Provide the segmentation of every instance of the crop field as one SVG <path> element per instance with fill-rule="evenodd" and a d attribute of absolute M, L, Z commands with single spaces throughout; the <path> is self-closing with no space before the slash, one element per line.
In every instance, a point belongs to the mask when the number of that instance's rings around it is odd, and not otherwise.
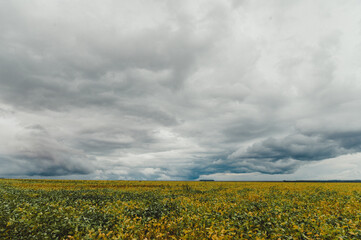
<path fill-rule="evenodd" d="M 0 179 L 0 239 L 361 239 L 361 183 L 356 183 L 243 182 L 172 182 L 126 181 L 20 180 Z"/>

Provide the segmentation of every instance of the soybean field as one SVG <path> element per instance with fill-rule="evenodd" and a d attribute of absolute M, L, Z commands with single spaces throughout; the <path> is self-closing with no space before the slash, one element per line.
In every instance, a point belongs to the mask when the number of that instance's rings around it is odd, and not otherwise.
<path fill-rule="evenodd" d="M 198 182 L 158 181 L 101 181 L 0 179 L 0 239 L 202 239 L 361 239 L 361 183 L 317 183 L 285 182 Z"/>

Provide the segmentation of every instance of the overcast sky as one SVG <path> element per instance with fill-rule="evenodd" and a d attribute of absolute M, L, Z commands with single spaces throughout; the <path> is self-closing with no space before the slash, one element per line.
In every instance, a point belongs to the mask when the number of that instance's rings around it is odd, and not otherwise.
<path fill-rule="evenodd" d="M 30 178 L 188 180 L 207 178 L 226 180 L 341 179 L 361 179 L 361 2 L 357 0 L 310 0 L 232 1 L 220 0 L 188 1 L 166 0 L 153 1 L 69 0 L 17 1 L 0 1 L 0 176 Z"/>

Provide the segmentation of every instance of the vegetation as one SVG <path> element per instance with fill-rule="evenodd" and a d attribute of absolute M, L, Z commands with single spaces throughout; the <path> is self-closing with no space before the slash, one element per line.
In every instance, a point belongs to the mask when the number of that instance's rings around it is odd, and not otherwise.
<path fill-rule="evenodd" d="M 161 182 L 135 181 L 74 181 L 52 180 L 16 180 L 0 179 L 0 239 L 202 239 L 361 239 L 361 183 L 277 183 L 265 182 L 261 183 L 249 182 Z"/>

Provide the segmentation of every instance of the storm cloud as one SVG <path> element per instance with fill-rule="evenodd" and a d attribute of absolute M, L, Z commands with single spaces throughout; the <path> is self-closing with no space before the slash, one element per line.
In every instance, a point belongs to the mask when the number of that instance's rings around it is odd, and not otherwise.
<path fill-rule="evenodd" d="M 116 1 L 108 0 L 99 2 L 77 1 L 39 1 L 25 2 L 16 0 L 0 2 L 0 175 L 6 177 L 51 177 L 105 179 L 196 179 L 200 177 L 227 174 L 289 175 L 306 166 L 342 156 L 357 156 L 361 151 L 361 99 L 361 66 L 361 3 L 357 1 L 228 1 L 224 0 L 200 1 Z"/>

